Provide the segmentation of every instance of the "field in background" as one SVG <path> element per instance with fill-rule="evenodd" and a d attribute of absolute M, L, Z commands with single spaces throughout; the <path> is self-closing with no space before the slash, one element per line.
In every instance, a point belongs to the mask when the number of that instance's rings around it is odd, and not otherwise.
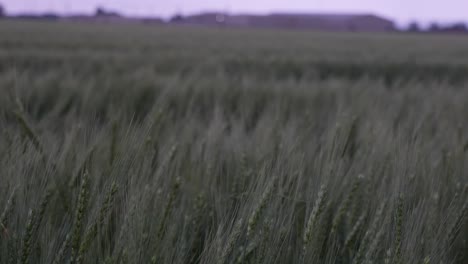
<path fill-rule="evenodd" d="M 0 26 L 0 263 L 357 263 L 468 263 L 468 178 L 466 172 L 468 141 L 468 38 L 460 36 L 429 36 L 398 34 L 363 34 L 209 29 L 190 27 L 23 22 L 1 21 Z"/>

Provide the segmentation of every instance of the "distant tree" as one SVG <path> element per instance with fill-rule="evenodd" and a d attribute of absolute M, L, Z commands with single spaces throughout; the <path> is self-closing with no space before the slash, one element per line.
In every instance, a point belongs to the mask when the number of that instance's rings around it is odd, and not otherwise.
<path fill-rule="evenodd" d="M 95 12 L 95 16 L 103 16 L 107 14 L 107 13 L 104 8 L 100 7 L 97 7 Z"/>
<path fill-rule="evenodd" d="M 408 27 L 407 31 L 410 32 L 420 32 L 421 30 L 421 29 L 418 23 L 416 22 L 411 22 Z"/>
<path fill-rule="evenodd" d="M 49 20 L 56 20 L 60 18 L 60 16 L 54 13 L 45 13 L 41 15 L 40 14 L 40 19 Z"/>
<path fill-rule="evenodd" d="M 97 7 L 95 12 L 95 16 L 98 17 L 121 17 L 119 16 L 121 15 L 116 12 L 111 11 L 107 10 L 102 7 Z"/>
<path fill-rule="evenodd" d="M 454 24 L 448 27 L 447 30 L 448 31 L 452 32 L 456 32 L 463 33 L 468 31 L 466 24 L 462 23 L 457 23 L 455 24 Z"/>
<path fill-rule="evenodd" d="M 429 32 L 438 32 L 442 30 L 440 29 L 442 29 L 440 25 L 435 22 L 431 23 L 428 29 Z"/>
<path fill-rule="evenodd" d="M 174 15 L 174 16 L 170 18 L 170 22 L 176 23 L 178 22 L 182 22 L 184 18 L 183 17 L 182 15 L 178 14 Z"/>
<path fill-rule="evenodd" d="M 3 17 L 5 15 L 5 11 L 2 5 L 0 3 L 0 17 Z"/>

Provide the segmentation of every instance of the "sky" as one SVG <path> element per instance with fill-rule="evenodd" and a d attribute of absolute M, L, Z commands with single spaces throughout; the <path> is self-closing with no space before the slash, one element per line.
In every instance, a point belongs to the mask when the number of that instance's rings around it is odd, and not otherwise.
<path fill-rule="evenodd" d="M 231 13 L 257 13 L 261 14 L 273 12 L 285 12 L 316 13 L 321 12 L 332 13 L 373 13 L 394 19 L 398 24 L 404 24 L 413 21 L 418 21 L 424 24 L 434 21 L 445 23 L 450 22 L 468 22 L 468 0 L 81 0 L 77 1 L 69 0 L 0 0 L 7 12 L 11 13 L 28 12 L 54 12 L 62 14 L 71 13 L 93 13 L 97 5 L 117 11 L 130 16 L 158 16 L 167 18 L 176 13 L 185 14 L 190 14 L 205 11 L 225 11 Z"/>

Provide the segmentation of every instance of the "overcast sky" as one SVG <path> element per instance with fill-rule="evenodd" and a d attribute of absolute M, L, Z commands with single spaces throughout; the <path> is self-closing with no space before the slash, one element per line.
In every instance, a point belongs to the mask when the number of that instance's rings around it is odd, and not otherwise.
<path fill-rule="evenodd" d="M 219 10 L 234 13 L 242 13 L 295 12 L 336 12 L 343 13 L 350 12 L 354 13 L 369 12 L 393 18 L 400 23 L 406 23 L 413 20 L 424 22 L 437 21 L 444 22 L 461 21 L 468 22 L 468 0 L 80 0 L 76 1 L 70 0 L 0 0 L 8 12 L 15 13 L 26 11 L 31 12 L 40 12 L 51 11 L 59 13 L 88 13 L 93 12 L 96 6 L 101 6 L 121 12 L 126 15 L 143 16 L 156 15 L 164 17 L 168 17 L 175 13 L 189 14 L 194 12 Z"/>

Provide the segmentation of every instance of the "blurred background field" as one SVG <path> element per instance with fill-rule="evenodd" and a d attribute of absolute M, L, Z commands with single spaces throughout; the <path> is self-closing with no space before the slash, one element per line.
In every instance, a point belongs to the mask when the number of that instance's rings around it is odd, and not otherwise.
<path fill-rule="evenodd" d="M 468 178 L 465 171 L 468 146 L 468 37 L 461 35 L 429 35 L 393 33 L 332 33 L 276 30 L 207 28 L 194 26 L 52 22 L 3 20 L 0 26 L 0 263 L 331 263 L 468 263 Z"/>

